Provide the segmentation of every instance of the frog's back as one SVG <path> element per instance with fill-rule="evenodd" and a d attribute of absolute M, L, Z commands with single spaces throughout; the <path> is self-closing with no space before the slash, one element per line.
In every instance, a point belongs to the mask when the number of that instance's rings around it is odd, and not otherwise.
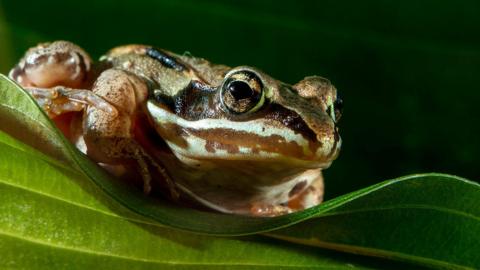
<path fill-rule="evenodd" d="M 101 61 L 114 68 L 121 69 L 131 72 L 141 77 L 151 80 L 157 84 L 161 85 L 164 90 L 168 91 L 168 95 L 172 95 L 177 91 L 184 88 L 192 80 L 198 80 L 207 83 L 212 86 L 217 86 L 221 84 L 224 76 L 230 70 L 229 66 L 212 64 L 208 61 L 202 58 L 194 57 L 188 54 L 180 55 L 164 50 L 145 45 L 132 44 L 117 47 L 109 51 L 106 55 L 101 58 Z"/>

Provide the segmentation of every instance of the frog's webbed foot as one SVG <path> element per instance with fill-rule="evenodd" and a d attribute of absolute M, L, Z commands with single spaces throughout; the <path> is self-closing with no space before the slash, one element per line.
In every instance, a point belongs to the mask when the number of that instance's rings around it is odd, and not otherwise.
<path fill-rule="evenodd" d="M 173 181 L 162 164 L 158 162 L 149 154 L 145 150 L 140 144 L 130 138 L 100 137 L 91 138 L 93 137 L 86 136 L 84 139 L 87 147 L 85 153 L 113 175 L 120 178 L 126 177 L 127 181 L 132 176 L 131 172 L 127 173 L 129 169 L 133 169 L 137 173 L 134 177 L 140 176 L 143 184 L 143 192 L 148 195 L 152 190 L 152 177 L 156 172 L 169 190 L 171 198 L 175 200 L 179 198 L 179 194 Z M 127 164 L 133 165 L 135 167 L 130 167 Z M 127 163 L 123 162 L 128 161 Z"/>
<path fill-rule="evenodd" d="M 148 164 L 151 164 L 155 169 L 163 178 L 169 190 L 172 199 L 176 200 L 179 198 L 179 194 L 175 186 L 173 181 L 163 166 L 157 163 L 149 154 L 145 152 L 141 146 L 137 146 L 132 152 L 135 160 L 136 160 L 138 165 L 140 169 L 139 171 L 142 176 L 143 182 L 143 189 L 145 194 L 149 194 L 152 188 L 151 183 L 152 178 L 150 172 Z"/>
<path fill-rule="evenodd" d="M 321 175 L 314 180 L 311 184 L 302 191 L 295 195 L 290 199 L 288 203 L 288 207 L 294 211 L 297 211 L 309 208 L 315 206 L 319 204 L 323 201 L 324 189 L 324 185 L 323 176 Z"/>
<path fill-rule="evenodd" d="M 287 214 L 292 212 L 292 209 L 285 205 L 260 204 L 252 204 L 251 208 L 250 209 L 250 214 L 254 216 L 266 217 L 270 217 L 275 216 Z"/>
<path fill-rule="evenodd" d="M 108 102 L 91 91 L 82 89 L 75 89 L 59 86 L 51 88 L 23 87 L 24 89 L 32 95 L 38 103 L 51 118 L 68 112 L 81 111 L 87 106 L 91 106 L 99 109 L 115 117 L 118 113 L 116 108 Z"/>

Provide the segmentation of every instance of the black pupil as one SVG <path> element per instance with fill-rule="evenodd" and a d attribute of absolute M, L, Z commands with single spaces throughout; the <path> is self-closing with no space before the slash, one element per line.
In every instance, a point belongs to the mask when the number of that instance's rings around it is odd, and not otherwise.
<path fill-rule="evenodd" d="M 237 100 L 245 99 L 248 98 L 252 97 L 254 93 L 250 86 L 246 82 L 242 81 L 233 81 L 228 85 L 228 89 L 232 96 Z"/>

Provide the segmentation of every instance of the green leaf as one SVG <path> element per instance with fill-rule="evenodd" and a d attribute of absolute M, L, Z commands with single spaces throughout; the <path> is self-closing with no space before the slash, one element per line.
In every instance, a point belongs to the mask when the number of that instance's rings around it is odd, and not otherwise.
<path fill-rule="evenodd" d="M 347 259 L 301 246 L 289 245 L 260 237 L 224 238 L 205 236 L 183 232 L 159 225 L 134 214 L 110 198 L 93 183 L 79 172 L 51 162 L 41 154 L 0 132 L 0 269 L 7 269 L 162 269 L 349 269 L 354 266 L 361 269 L 372 269 L 368 264 L 351 262 Z"/>
<path fill-rule="evenodd" d="M 448 268 L 466 266 L 478 268 L 480 264 L 480 209 L 479 204 L 480 186 L 476 183 L 457 177 L 439 174 L 425 174 L 408 176 L 385 182 L 361 191 L 362 195 L 354 193 L 341 197 L 342 202 L 335 200 L 326 203 L 335 203 L 334 207 L 317 217 L 288 228 L 269 234 L 277 238 L 299 243 L 360 254 L 397 259 Z"/>
<path fill-rule="evenodd" d="M 479 185 L 457 177 L 439 174 L 414 175 L 384 182 L 334 199 L 302 212 L 274 218 L 256 218 L 210 213 L 179 207 L 165 201 L 148 197 L 126 185 L 111 178 L 74 148 L 60 133 L 27 94 L 4 76 L 0 80 L 0 111 L 1 129 L 21 137 L 27 142 L 48 152 L 69 165 L 47 157 L 1 132 L 0 137 L 0 181 L 2 190 L 0 228 L 4 235 L 11 238 L 3 243 L 14 243 L 13 238 L 18 238 L 25 242 L 54 247 L 58 249 L 98 255 L 117 247 L 117 241 L 135 241 L 138 231 L 126 232 L 125 224 L 165 230 L 155 235 L 162 237 L 188 234 L 159 226 L 158 224 L 204 234 L 221 235 L 239 235 L 270 231 L 269 236 L 289 241 L 343 251 L 396 259 L 431 266 L 451 268 L 480 266 L 480 258 L 475 254 L 480 248 L 480 208 L 478 202 L 480 191 Z M 113 255 L 122 259 L 143 260 L 136 257 L 127 256 L 128 252 L 137 252 L 142 244 L 138 243 L 125 253 Z M 233 253 L 244 248 L 224 245 L 215 254 Z M 155 254 L 166 252 L 163 248 L 178 250 L 159 243 L 159 249 Z M 199 237 L 207 241 L 218 238 L 189 234 L 189 238 Z M 14 244 L 3 244 L 0 248 L 8 249 Z M 75 230 L 81 225 L 90 231 Z M 257 258 L 255 254 L 248 253 L 247 258 Z M 152 247 L 148 246 L 144 249 L 151 253 Z M 226 242 L 238 240 L 220 238 Z M 67 245 L 62 241 L 72 241 Z"/>

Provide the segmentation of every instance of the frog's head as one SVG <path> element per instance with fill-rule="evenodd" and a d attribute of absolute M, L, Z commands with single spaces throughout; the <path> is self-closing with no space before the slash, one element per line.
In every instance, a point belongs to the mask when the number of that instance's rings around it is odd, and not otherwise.
<path fill-rule="evenodd" d="M 260 166 L 267 164 L 288 168 L 294 166 L 298 168 L 326 168 L 337 156 L 341 145 L 341 141 L 336 123 L 339 119 L 342 102 L 337 96 L 337 90 L 328 80 L 317 76 L 308 77 L 293 85 L 289 85 L 276 80 L 254 68 L 241 66 L 222 73 L 222 78 L 217 78 L 216 83 L 193 80 L 188 86 L 178 92 L 171 98 L 166 97 L 161 91 L 156 91 L 155 99 L 148 102 L 147 108 L 158 132 L 168 144 L 176 156 L 185 163 L 200 167 L 206 161 L 210 164 L 238 161 L 256 162 Z"/>

